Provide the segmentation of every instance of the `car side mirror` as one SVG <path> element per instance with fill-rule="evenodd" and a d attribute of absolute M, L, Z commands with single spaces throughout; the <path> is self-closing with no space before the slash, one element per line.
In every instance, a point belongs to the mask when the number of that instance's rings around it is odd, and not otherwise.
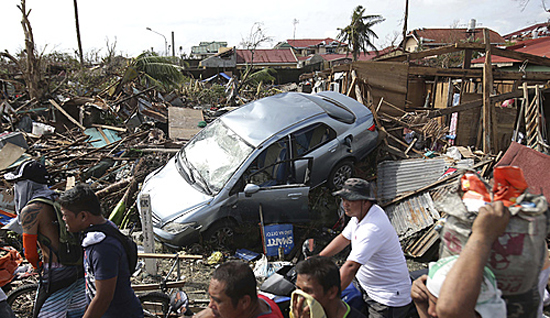
<path fill-rule="evenodd" d="M 260 186 L 253 184 L 247 184 L 244 189 L 245 196 L 248 197 L 249 197 L 256 193 L 260 190 Z"/>

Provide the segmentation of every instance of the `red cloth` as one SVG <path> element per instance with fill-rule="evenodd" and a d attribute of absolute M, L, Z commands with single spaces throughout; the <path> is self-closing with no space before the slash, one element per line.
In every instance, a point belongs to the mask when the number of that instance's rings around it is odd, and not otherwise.
<path fill-rule="evenodd" d="M 517 166 L 521 168 L 526 181 L 529 187 L 530 193 L 537 194 L 543 194 L 549 202 L 550 200 L 550 178 L 550 156 L 544 154 L 515 142 L 512 142 L 508 149 L 496 166 Z"/>
<path fill-rule="evenodd" d="M 259 294 L 258 293 L 258 297 L 266 301 L 271 308 L 271 313 L 257 316 L 259 318 L 284 318 L 280 309 L 274 301 L 263 295 Z"/>

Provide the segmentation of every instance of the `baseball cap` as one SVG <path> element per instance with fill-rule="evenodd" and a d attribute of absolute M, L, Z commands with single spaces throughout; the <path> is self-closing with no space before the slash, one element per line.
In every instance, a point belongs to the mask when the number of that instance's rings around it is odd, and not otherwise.
<path fill-rule="evenodd" d="M 363 200 L 376 201 L 373 188 L 369 182 L 365 180 L 358 178 L 348 178 L 344 183 L 343 188 L 331 194 L 334 196 L 339 196 L 347 200 L 354 201 L 359 200 Z"/>
<path fill-rule="evenodd" d="M 26 179 L 42 184 L 48 184 L 50 179 L 50 175 L 47 171 L 45 166 L 39 162 L 34 160 L 28 160 L 23 163 L 18 167 L 16 171 L 4 174 L 4 178 L 8 181 L 17 181 Z"/>
<path fill-rule="evenodd" d="M 483 279 L 480 292 L 476 303 L 475 310 L 482 318 L 491 317 L 506 317 L 506 306 L 505 301 L 501 298 L 502 292 L 498 289 L 496 279 L 493 273 L 488 267 L 484 267 L 483 275 Z M 439 261 L 430 263 L 429 268 L 428 278 L 426 282 L 426 286 L 429 292 L 435 297 L 439 297 L 441 288 L 446 277 L 449 272 L 458 259 L 458 255 L 456 255 L 440 259 Z"/>

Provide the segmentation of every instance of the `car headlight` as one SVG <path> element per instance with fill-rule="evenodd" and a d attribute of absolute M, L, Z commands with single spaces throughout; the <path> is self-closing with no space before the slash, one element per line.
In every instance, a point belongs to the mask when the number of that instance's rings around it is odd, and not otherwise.
<path fill-rule="evenodd" d="M 174 234 L 181 232 L 188 227 L 197 228 L 198 225 L 197 222 L 178 223 L 171 221 L 173 222 L 169 222 L 164 226 L 161 228 L 165 231 Z"/>

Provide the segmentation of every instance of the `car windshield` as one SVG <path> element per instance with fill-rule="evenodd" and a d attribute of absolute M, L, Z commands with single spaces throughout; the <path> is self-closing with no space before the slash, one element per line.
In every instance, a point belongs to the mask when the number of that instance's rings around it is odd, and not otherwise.
<path fill-rule="evenodd" d="M 182 159 L 177 161 L 179 164 L 186 165 L 185 170 L 189 171 L 191 181 L 200 186 L 207 194 L 212 195 L 220 191 L 235 171 L 254 149 L 249 145 L 239 136 L 229 129 L 219 120 L 217 120 L 201 131 L 183 148 L 178 155 Z"/>

